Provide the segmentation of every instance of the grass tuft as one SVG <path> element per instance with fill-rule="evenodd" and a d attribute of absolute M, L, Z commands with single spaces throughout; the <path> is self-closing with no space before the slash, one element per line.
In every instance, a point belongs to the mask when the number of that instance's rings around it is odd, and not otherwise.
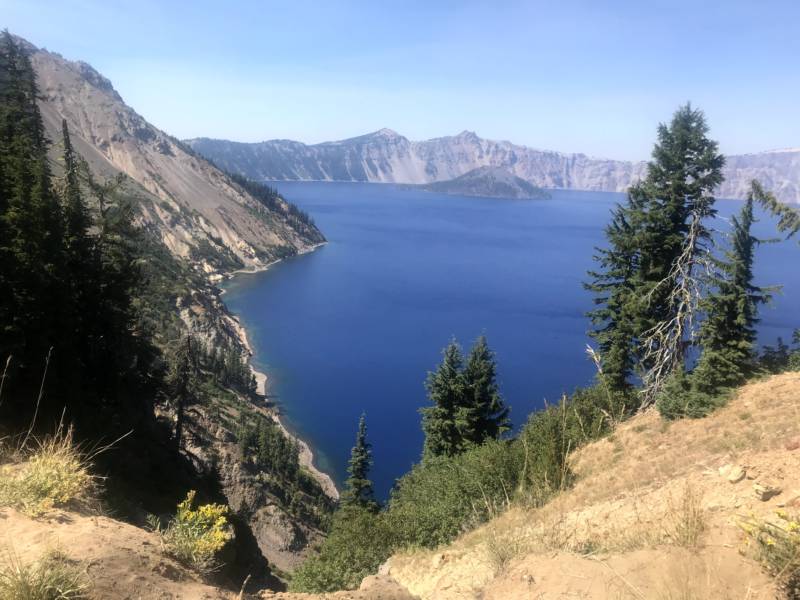
<path fill-rule="evenodd" d="M 88 581 L 84 572 L 64 555 L 58 552 L 50 552 L 34 563 L 25 563 L 11 551 L 7 551 L 5 559 L 0 565 L 0 597 L 4 600 L 79 600 L 88 599 Z"/>
<path fill-rule="evenodd" d="M 72 428 L 60 428 L 55 434 L 36 442 L 36 447 L 25 460 L 19 464 L 11 464 L 0 468 L 0 505 L 15 508 L 28 515 L 35 517 L 55 507 L 63 506 L 77 499 L 84 499 L 89 497 L 94 488 L 95 480 L 89 471 L 89 460 L 74 441 Z"/>
<path fill-rule="evenodd" d="M 667 539 L 675 545 L 689 549 L 698 548 L 707 527 L 707 517 L 702 505 L 702 499 L 693 487 L 687 482 L 677 506 L 670 501 L 669 514 L 671 522 L 666 534 Z"/>

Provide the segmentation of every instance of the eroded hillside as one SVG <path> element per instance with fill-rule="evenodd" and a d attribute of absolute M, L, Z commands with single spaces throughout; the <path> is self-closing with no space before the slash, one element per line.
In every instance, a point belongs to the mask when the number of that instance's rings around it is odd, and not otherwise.
<path fill-rule="evenodd" d="M 705 419 L 665 422 L 654 410 L 631 419 L 606 438 L 582 448 L 571 458 L 577 477 L 576 485 L 539 509 L 517 507 L 448 546 L 431 551 L 408 552 L 392 557 L 382 570 L 422 599 L 589 598 L 731 598 L 772 599 L 776 594 L 774 582 L 748 554 L 742 523 L 751 517 L 773 519 L 777 510 L 800 514 L 800 373 L 788 373 L 744 386 L 727 407 Z"/>

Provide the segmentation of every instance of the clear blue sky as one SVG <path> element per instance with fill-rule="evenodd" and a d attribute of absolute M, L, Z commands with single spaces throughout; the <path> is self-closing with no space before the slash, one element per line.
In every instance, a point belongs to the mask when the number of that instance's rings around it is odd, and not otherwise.
<path fill-rule="evenodd" d="M 294 1 L 67 0 L 0 0 L 0 25 L 70 59 L 84 59 L 110 78 L 124 99 L 151 122 L 178 137 L 212 136 L 247 141 L 284 137 L 308 142 L 341 139 L 388 126 L 415 140 L 470 130 L 490 139 L 507 139 L 535 147 L 627 159 L 647 158 L 651 149 L 656 125 L 687 99 L 704 109 L 724 152 L 734 153 L 800 146 L 800 0 L 616 0 L 502 1 Z"/>

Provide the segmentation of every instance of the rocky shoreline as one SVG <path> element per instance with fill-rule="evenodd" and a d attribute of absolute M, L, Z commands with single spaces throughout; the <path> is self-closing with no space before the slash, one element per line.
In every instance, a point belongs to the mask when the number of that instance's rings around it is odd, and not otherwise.
<path fill-rule="evenodd" d="M 279 414 L 274 410 L 262 407 L 267 414 L 274 420 L 288 438 L 292 439 L 297 443 L 299 451 L 299 463 L 307 469 L 318 482 L 326 494 L 334 500 L 339 500 L 339 492 L 332 478 L 326 473 L 317 468 L 314 464 L 314 455 L 308 443 L 292 433 L 281 420 Z M 254 367 L 252 360 L 254 353 L 253 348 L 249 341 L 246 330 L 237 316 L 228 311 L 231 327 L 235 331 L 240 342 L 247 352 L 249 357 L 248 364 L 257 382 L 257 393 L 266 399 L 267 394 L 268 376 Z M 265 271 L 280 261 L 276 260 L 262 266 L 234 271 L 226 274 L 225 278 L 230 279 L 239 274 L 253 274 Z M 311 246 L 299 252 L 298 255 L 309 253 L 324 245 L 325 242 Z"/>

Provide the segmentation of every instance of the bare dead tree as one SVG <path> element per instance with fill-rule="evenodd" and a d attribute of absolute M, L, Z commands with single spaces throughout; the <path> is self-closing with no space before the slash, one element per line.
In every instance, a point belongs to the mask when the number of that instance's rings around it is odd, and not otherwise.
<path fill-rule="evenodd" d="M 706 282 L 713 268 L 713 260 L 709 247 L 704 243 L 706 230 L 702 223 L 705 213 L 704 207 L 698 206 L 690 212 L 688 230 L 681 253 L 675 261 L 668 275 L 650 290 L 645 300 L 650 303 L 657 290 L 668 288 L 666 302 L 670 309 L 670 316 L 645 332 L 640 342 L 643 350 L 642 364 L 647 366 L 642 376 L 641 410 L 652 406 L 659 391 L 668 377 L 679 369 L 683 368 L 687 349 L 697 335 L 696 320 L 699 303 L 703 296 Z"/>

